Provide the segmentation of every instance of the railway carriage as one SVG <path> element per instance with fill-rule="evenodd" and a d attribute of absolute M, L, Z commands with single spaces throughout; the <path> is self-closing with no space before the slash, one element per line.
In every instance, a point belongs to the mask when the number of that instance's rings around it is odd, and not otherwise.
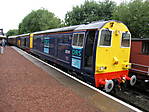
<path fill-rule="evenodd" d="M 24 34 L 13 36 L 9 36 L 8 38 L 8 42 L 10 45 L 14 45 L 28 52 L 30 52 L 31 47 L 32 49 L 32 44 L 31 44 L 33 39 L 32 38 L 32 34 L 28 33 L 29 34 Z"/>
<path fill-rule="evenodd" d="M 133 38 L 132 40 L 131 53 L 131 57 L 130 59 L 132 60 L 130 60 L 132 64 L 132 69 L 130 70 L 130 74 L 135 74 L 137 77 L 137 79 L 145 81 L 144 80 L 148 81 L 146 80 L 149 80 L 149 38 Z"/>
<path fill-rule="evenodd" d="M 131 65 L 129 62 L 131 35 L 127 27 L 121 22 L 113 20 L 109 21 L 100 21 L 84 25 L 80 25 L 60 28 L 43 31 L 37 32 L 32 33 L 29 38 L 30 42 L 30 51 L 35 54 L 45 59 L 62 66 L 68 70 L 72 73 L 81 77 L 88 83 L 98 88 L 104 87 L 105 91 L 109 92 L 118 85 L 124 84 L 128 80 L 133 87 L 136 81 L 136 76 L 128 77 L 128 69 L 130 69 Z M 19 43 L 19 37 L 18 40 Z"/>
<path fill-rule="evenodd" d="M 9 45 L 16 45 L 16 37 L 18 36 L 9 36 L 8 41 Z"/>

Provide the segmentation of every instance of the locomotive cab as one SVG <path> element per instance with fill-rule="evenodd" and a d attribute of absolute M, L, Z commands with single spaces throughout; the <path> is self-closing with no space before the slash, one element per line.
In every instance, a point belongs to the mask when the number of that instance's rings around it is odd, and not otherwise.
<path fill-rule="evenodd" d="M 107 23 L 99 30 L 99 31 L 97 47 L 96 52 L 96 62 L 95 75 L 95 79 L 96 87 L 99 87 L 105 85 L 105 90 L 106 92 L 110 92 L 113 88 L 115 84 L 118 84 L 125 83 L 126 80 L 130 80 L 130 84 L 133 86 L 134 85 L 136 81 L 136 77 L 134 76 L 131 78 L 128 77 L 128 69 L 132 68 L 131 67 L 131 63 L 129 63 L 130 52 L 131 36 L 131 35 L 128 29 L 123 23 L 114 21 L 112 21 Z"/>

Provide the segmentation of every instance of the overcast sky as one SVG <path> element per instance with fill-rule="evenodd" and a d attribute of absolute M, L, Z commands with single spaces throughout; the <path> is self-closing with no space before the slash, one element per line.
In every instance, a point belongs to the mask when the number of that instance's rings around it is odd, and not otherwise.
<path fill-rule="evenodd" d="M 84 3 L 85 0 L 1 0 L 0 3 L 0 28 L 3 28 L 5 33 L 10 29 L 18 29 L 18 26 L 20 22 L 21 22 L 23 18 L 33 10 L 38 10 L 36 9 L 44 8 L 52 12 L 58 17 L 61 19 L 64 19 L 65 15 L 68 12 L 66 11 L 71 11 L 73 6 L 79 5 L 83 3 Z M 118 3 L 118 4 L 123 1 L 127 1 L 125 0 L 112 0 L 114 1 Z M 96 0 L 94 1 L 98 1 L 100 0 Z"/>

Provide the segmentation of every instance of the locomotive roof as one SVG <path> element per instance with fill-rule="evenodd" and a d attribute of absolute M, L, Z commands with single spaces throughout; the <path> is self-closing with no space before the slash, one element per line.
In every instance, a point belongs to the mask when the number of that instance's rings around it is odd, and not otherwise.
<path fill-rule="evenodd" d="M 35 32 L 32 34 L 40 34 L 49 33 L 60 32 L 69 31 L 76 30 L 74 31 L 78 30 L 82 30 L 93 29 L 98 29 L 102 28 L 105 24 L 112 21 L 116 21 L 116 20 L 111 20 L 107 21 L 99 21 L 91 23 L 84 25 L 86 24 L 71 26 L 65 27 L 52 29 L 43 31 Z M 117 22 L 121 22 L 119 21 L 117 21 Z"/>
<path fill-rule="evenodd" d="M 98 21 L 90 23 L 85 25 L 81 25 L 77 28 L 74 30 L 82 30 L 95 29 L 99 29 L 103 27 L 106 23 L 114 21 L 121 23 L 121 21 L 114 20 L 111 20 L 107 21 Z"/>
<path fill-rule="evenodd" d="M 112 21 L 117 21 L 115 20 L 110 20 L 108 21 L 99 21 L 90 23 L 85 25 L 86 24 L 80 25 L 78 25 L 65 27 L 52 29 L 41 31 L 35 32 L 32 34 L 38 34 L 51 33 L 60 32 L 71 31 L 76 30 L 74 31 L 79 30 L 83 30 L 94 29 L 98 29 L 102 28 L 105 24 Z M 31 33 L 26 33 L 28 34 L 24 34 L 13 36 L 8 37 L 10 38 L 15 38 L 21 36 L 26 36 L 30 34 Z M 119 21 L 118 21 L 116 22 L 121 22 Z"/>
<path fill-rule="evenodd" d="M 98 29 L 103 27 L 108 21 L 97 21 L 99 22 L 90 23 L 85 25 L 81 25 L 77 28 L 74 30 L 81 30 L 94 29 Z"/>
<path fill-rule="evenodd" d="M 32 34 L 40 34 L 43 33 L 41 34 L 46 33 L 50 33 L 59 32 L 70 31 L 75 29 L 79 26 L 81 25 L 74 25 L 76 26 L 71 26 L 59 28 L 52 29 L 43 31 L 35 32 Z"/>

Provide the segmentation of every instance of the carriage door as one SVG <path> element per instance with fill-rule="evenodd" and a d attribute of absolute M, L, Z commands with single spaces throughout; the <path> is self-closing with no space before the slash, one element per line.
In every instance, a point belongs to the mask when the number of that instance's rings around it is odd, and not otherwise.
<path fill-rule="evenodd" d="M 93 56 L 94 52 L 93 51 L 94 45 L 95 35 L 96 31 L 94 30 L 90 31 L 88 31 L 86 37 L 86 39 L 84 49 L 84 67 L 85 71 L 92 72 L 93 70 L 94 64 L 93 61 L 94 63 Z"/>
<path fill-rule="evenodd" d="M 83 46 L 84 34 L 85 36 L 84 32 L 78 32 L 80 33 L 75 33 L 73 34 L 72 43 L 72 59 L 71 66 L 77 69 L 82 69 L 82 62 L 83 50 Z"/>

